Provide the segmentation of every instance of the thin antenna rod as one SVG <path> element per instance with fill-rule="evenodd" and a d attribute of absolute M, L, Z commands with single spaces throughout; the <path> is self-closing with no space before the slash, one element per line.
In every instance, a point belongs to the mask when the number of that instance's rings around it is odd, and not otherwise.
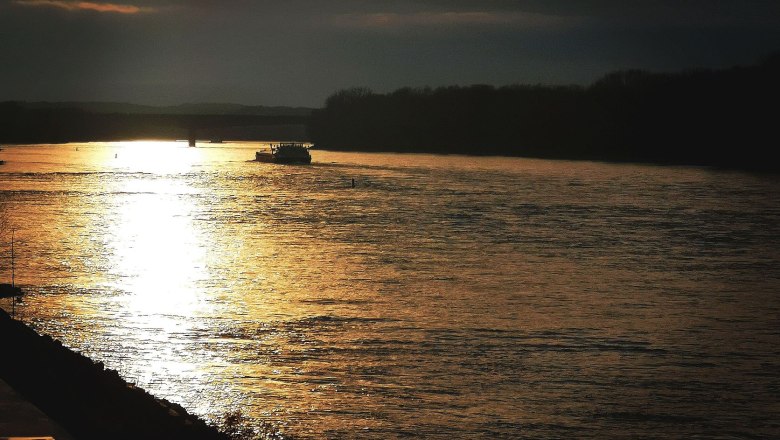
<path fill-rule="evenodd" d="M 15 319 L 15 305 L 16 301 L 15 290 L 15 277 L 14 254 L 14 237 L 15 231 L 12 227 L 11 255 L 12 280 L 11 286 L 12 294 L 13 295 L 12 300 L 12 319 Z"/>
<path fill-rule="evenodd" d="M 12 288 L 15 287 L 15 276 L 14 255 L 14 237 L 15 231 L 12 227 L 12 231 L 11 252 L 11 258 L 12 278 Z"/>

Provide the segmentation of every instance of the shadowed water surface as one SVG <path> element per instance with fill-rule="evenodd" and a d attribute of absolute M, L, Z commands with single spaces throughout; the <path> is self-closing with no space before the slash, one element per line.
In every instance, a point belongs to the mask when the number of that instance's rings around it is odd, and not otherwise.
<path fill-rule="evenodd" d="M 17 280 L 30 293 L 19 313 L 26 322 L 114 369 L 149 390 L 210 419 L 238 407 L 254 418 L 271 420 L 299 438 L 668 438 L 766 438 L 780 435 L 780 297 L 780 183 L 776 177 L 694 168 L 450 156 L 313 152 L 313 166 L 284 166 L 249 162 L 259 145 L 235 143 L 189 148 L 180 143 L 134 143 L 6 146 L 0 171 L 0 190 L 17 230 Z"/>

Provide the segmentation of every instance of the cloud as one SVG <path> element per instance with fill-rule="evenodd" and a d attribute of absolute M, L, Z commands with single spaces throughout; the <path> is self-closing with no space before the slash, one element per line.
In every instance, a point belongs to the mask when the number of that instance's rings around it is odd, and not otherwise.
<path fill-rule="evenodd" d="M 55 0 L 17 0 L 13 3 L 24 6 L 39 7 L 47 7 L 61 9 L 69 11 L 82 11 L 86 10 L 107 13 L 130 14 L 135 14 L 153 12 L 156 10 L 150 7 L 142 7 L 133 5 L 79 1 Z"/>
<path fill-rule="evenodd" d="M 483 11 L 494 16 L 507 16 L 513 23 L 537 24 L 541 22 L 548 26 L 550 18 L 554 23 L 567 18 L 599 24 L 623 25 L 627 27 L 652 27 L 665 26 L 688 27 L 745 27 L 758 26 L 767 27 L 780 25 L 780 2 L 773 0 L 649 0 L 636 1 L 616 0 L 384 0 L 364 1 L 351 3 L 359 8 L 344 13 L 394 12 L 403 15 L 398 19 L 413 18 L 414 12 L 429 12 L 436 15 L 449 12 L 470 14 L 474 11 Z M 349 2 L 349 0 L 331 0 L 328 4 Z"/>
<path fill-rule="evenodd" d="M 577 21 L 577 18 L 557 16 L 525 12 L 466 11 L 458 12 L 424 12 L 402 13 L 393 12 L 334 15 L 331 21 L 336 27 L 372 30 L 388 30 L 408 28 L 421 28 L 469 26 L 509 26 L 524 29 L 540 29 L 559 28 L 570 25 Z"/>

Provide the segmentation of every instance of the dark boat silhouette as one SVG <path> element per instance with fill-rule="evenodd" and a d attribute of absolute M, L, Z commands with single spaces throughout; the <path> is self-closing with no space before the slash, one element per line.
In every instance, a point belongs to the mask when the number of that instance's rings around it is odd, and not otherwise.
<path fill-rule="evenodd" d="M 11 284 L 5 283 L 0 283 L 0 298 L 6 298 L 19 297 L 23 295 L 22 289 L 18 287 Z"/>
<path fill-rule="evenodd" d="M 311 164 L 311 156 L 308 149 L 311 147 L 306 144 L 298 142 L 290 142 L 286 143 L 271 144 L 270 151 L 257 151 L 255 159 L 259 162 L 264 162 L 286 164 Z"/>

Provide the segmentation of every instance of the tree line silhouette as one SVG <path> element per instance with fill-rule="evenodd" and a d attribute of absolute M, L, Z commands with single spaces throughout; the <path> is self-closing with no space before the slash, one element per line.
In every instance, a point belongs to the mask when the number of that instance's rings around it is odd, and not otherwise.
<path fill-rule="evenodd" d="M 587 87 L 573 86 L 512 85 L 498 88 L 484 85 L 425 88 L 403 88 L 387 94 L 375 93 L 365 87 L 342 90 L 327 98 L 324 108 L 313 111 L 309 127 L 310 138 L 320 148 L 342 150 L 418 152 L 515 156 L 707 165 L 777 171 L 779 167 L 771 158 L 777 143 L 775 108 L 779 99 L 780 57 L 778 52 L 757 65 L 719 70 L 695 70 L 676 73 L 654 73 L 637 70 L 618 71 L 606 75 Z"/>

